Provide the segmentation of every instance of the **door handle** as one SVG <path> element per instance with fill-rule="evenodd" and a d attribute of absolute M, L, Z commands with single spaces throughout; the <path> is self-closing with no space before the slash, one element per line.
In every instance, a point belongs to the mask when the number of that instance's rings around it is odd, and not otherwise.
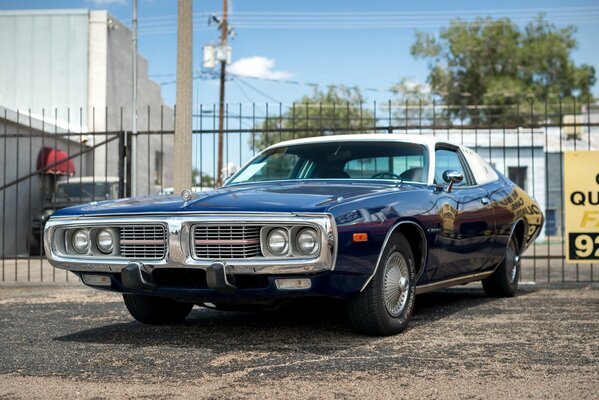
<path fill-rule="evenodd" d="M 488 205 L 490 203 L 490 199 L 488 197 L 485 197 L 481 198 L 481 203 L 484 205 Z"/>

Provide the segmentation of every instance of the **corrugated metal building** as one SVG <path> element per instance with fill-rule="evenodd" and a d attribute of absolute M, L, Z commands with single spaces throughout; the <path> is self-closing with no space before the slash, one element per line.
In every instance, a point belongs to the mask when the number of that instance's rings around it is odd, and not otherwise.
<path fill-rule="evenodd" d="M 59 135 L 57 148 L 71 149 L 73 154 L 103 142 L 108 136 L 91 134 L 98 132 L 130 131 L 132 118 L 132 60 L 131 45 L 132 31 L 105 11 L 92 11 L 85 9 L 52 10 L 0 11 L 0 165 L 4 170 L 0 177 L 3 186 L 35 170 L 38 153 L 53 143 L 52 135 Z M 39 209 L 44 200 L 47 183 L 42 173 L 4 189 L 0 195 L 0 226 L 20 226 L 15 232 L 0 234 L 0 255 L 26 254 L 27 228 L 30 224 L 29 202 L 33 213 Z M 157 193 L 162 186 L 170 186 L 172 181 L 172 135 L 142 135 L 138 142 L 137 194 Z M 147 60 L 138 55 L 138 131 L 174 130 L 174 110 L 164 104 L 159 85 L 147 77 Z M 83 162 L 75 160 L 75 176 L 118 176 L 119 143 L 115 140 L 95 148 L 91 157 L 83 156 Z M 161 169 L 160 183 L 156 179 L 156 165 Z M 14 203 L 18 200 L 28 206 L 18 209 Z M 46 140 L 32 139 L 31 134 L 44 136 Z M 72 136 L 63 136 L 66 130 Z"/>

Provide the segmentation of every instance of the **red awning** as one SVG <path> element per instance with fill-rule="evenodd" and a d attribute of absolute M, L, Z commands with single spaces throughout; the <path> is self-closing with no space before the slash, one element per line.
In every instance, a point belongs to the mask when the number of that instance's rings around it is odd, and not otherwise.
<path fill-rule="evenodd" d="M 39 152 L 37 160 L 37 170 L 43 173 L 50 174 L 74 176 L 75 172 L 75 166 L 72 160 L 68 159 L 68 155 L 63 151 L 54 148 L 44 147 Z"/>

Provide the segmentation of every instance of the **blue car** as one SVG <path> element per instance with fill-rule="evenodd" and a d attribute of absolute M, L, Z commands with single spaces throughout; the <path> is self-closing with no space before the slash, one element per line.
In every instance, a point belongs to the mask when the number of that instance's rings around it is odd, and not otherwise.
<path fill-rule="evenodd" d="M 520 256 L 539 234 L 544 220 L 537 202 L 467 147 L 424 136 L 364 134 L 319 137 L 282 142 L 263 150 L 216 191 L 196 193 L 185 191 L 180 196 L 166 195 L 95 202 L 56 211 L 45 226 L 44 243 L 51 265 L 72 271 L 88 286 L 122 293 L 126 307 L 136 320 L 149 324 L 177 323 L 187 317 L 194 305 L 226 310 L 273 307 L 301 297 L 345 299 L 350 320 L 356 329 L 368 335 L 392 335 L 405 329 L 411 316 L 417 294 L 441 288 L 481 280 L 486 293 L 491 296 L 513 296 L 517 289 L 520 271 Z"/>

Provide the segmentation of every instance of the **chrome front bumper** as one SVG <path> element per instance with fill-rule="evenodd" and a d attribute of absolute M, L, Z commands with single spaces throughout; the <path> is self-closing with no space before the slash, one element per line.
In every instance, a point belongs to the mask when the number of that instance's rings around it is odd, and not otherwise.
<path fill-rule="evenodd" d="M 334 269 L 337 249 L 337 232 L 333 216 L 326 214 L 288 213 L 231 213 L 225 214 L 203 213 L 156 215 L 147 214 L 133 217 L 111 215 L 87 217 L 52 217 L 46 224 L 44 232 L 44 244 L 48 260 L 54 267 L 76 272 L 119 272 L 131 262 L 141 262 L 149 264 L 154 268 L 196 268 L 205 270 L 215 262 L 225 263 L 233 274 L 313 274 Z M 321 232 L 320 254 L 315 258 L 275 257 L 258 257 L 243 259 L 226 259 L 200 260 L 193 257 L 192 244 L 192 226 L 201 223 L 217 223 L 241 225 L 245 224 L 278 225 L 292 225 L 296 224 L 314 227 Z M 109 226 L 119 226 L 119 224 L 162 224 L 167 230 L 167 249 L 165 257 L 160 260 L 129 259 L 121 257 L 75 256 L 60 254 L 53 242 L 54 231 L 59 228 Z"/>

